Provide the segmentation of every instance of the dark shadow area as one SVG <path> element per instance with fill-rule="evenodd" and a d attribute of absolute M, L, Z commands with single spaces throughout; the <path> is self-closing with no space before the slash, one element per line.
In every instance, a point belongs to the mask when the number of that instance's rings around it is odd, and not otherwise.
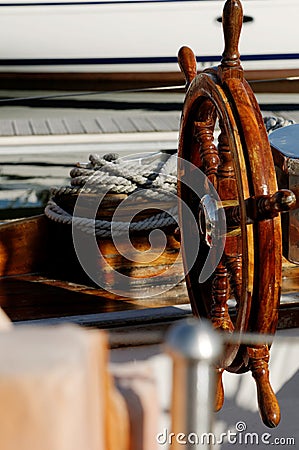
<path fill-rule="evenodd" d="M 55 99 L 51 100 L 45 99 L 21 99 L 19 100 L 15 98 L 1 99 L 0 97 L 0 106 L 23 106 L 41 108 L 63 108 L 67 109 L 76 108 L 80 109 L 81 108 L 93 110 L 104 109 L 112 109 L 116 111 L 123 110 L 132 110 L 141 109 L 149 111 L 181 111 L 182 107 L 182 102 L 169 102 L 165 103 L 145 101 L 144 102 L 128 101 L 88 100 L 64 99 Z"/>
<path fill-rule="evenodd" d="M 298 111 L 299 109 L 299 104 L 297 103 L 272 103 L 260 103 L 259 105 L 261 110 L 264 111 Z"/>
<path fill-rule="evenodd" d="M 117 384 L 118 389 L 122 394 L 127 406 L 129 414 L 129 418 L 130 428 L 129 432 L 130 436 L 130 443 L 132 446 L 132 448 L 140 449 L 144 448 L 144 439 L 145 441 L 144 432 L 144 409 L 139 397 L 130 386 L 126 386 L 119 381 L 118 386 Z"/>
<path fill-rule="evenodd" d="M 0 305 L 13 322 L 29 320 L 43 319 L 91 314 L 112 312 L 139 308 L 131 303 L 116 299 L 114 300 L 105 298 L 104 292 L 99 291 L 98 293 L 90 289 L 90 292 L 78 285 L 76 290 L 73 283 L 62 282 L 37 275 L 30 275 L 22 277 L 8 277 L 0 280 Z"/>

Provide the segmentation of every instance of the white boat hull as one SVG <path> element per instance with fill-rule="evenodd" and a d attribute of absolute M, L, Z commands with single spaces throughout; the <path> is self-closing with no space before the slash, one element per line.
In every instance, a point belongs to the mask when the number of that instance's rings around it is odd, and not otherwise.
<path fill-rule="evenodd" d="M 223 38 L 222 27 L 220 21 L 224 1 L 194 0 L 128 0 L 74 1 L 17 0 L 10 3 L 0 1 L 0 74 L 52 74 L 66 73 L 81 74 L 149 74 L 153 73 L 166 74 L 179 74 L 179 69 L 176 60 L 178 49 L 183 45 L 189 45 L 197 55 L 199 71 L 210 65 L 219 63 L 223 49 Z M 246 21 L 243 26 L 240 45 L 243 66 L 246 71 L 272 71 L 289 70 L 291 74 L 299 73 L 299 54 L 298 50 L 299 32 L 298 22 L 299 12 L 299 4 L 297 0 L 246 0 L 242 2 Z"/>

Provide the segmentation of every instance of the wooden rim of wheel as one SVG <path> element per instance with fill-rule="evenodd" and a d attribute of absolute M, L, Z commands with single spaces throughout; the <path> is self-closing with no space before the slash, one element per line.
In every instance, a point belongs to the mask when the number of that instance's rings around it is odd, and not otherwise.
<path fill-rule="evenodd" d="M 275 193 L 277 189 L 276 180 L 270 147 L 265 132 L 260 132 L 263 128 L 263 122 L 256 109 L 252 104 L 248 86 L 244 87 L 240 80 L 234 80 L 233 86 L 226 85 L 222 87 L 216 73 L 209 72 L 198 75 L 189 87 L 184 104 L 180 130 L 179 151 L 178 155 L 181 160 L 178 172 L 178 195 L 183 202 L 189 204 L 192 196 L 186 186 L 186 169 L 182 170 L 185 160 L 205 172 L 217 191 L 224 205 L 234 204 L 240 207 L 240 227 L 227 232 L 225 250 L 226 260 L 231 257 L 231 263 L 240 273 L 234 276 L 241 277 L 239 289 L 238 309 L 234 323 L 234 330 L 240 332 L 253 331 L 263 333 L 274 333 L 277 323 L 277 303 L 279 298 L 281 274 L 281 234 L 279 218 L 276 217 L 250 224 L 247 224 L 246 199 Z M 200 263 L 186 273 L 186 280 L 193 310 L 196 315 L 211 318 L 211 309 L 215 300 L 211 298 L 212 285 L 215 280 L 215 274 L 203 284 L 197 282 L 202 267 Z M 216 171 L 210 171 L 214 155 L 210 157 L 210 164 L 204 164 L 202 159 L 208 159 L 207 152 L 215 152 L 216 147 L 211 149 L 211 138 L 206 144 L 200 140 L 197 134 L 214 133 L 216 118 L 220 124 L 221 132 L 226 139 L 230 152 L 229 163 L 227 150 L 223 164 L 223 151 L 218 152 L 219 160 L 222 160 L 222 172 L 229 172 L 228 180 L 219 174 L 219 162 Z M 240 355 L 237 355 L 238 345 L 229 346 L 223 364 L 226 369 L 239 370 Z M 186 257 L 184 233 L 191 233 L 184 221 L 183 214 L 180 207 L 180 226 L 184 261 Z M 237 191 L 237 198 L 227 198 L 225 187 L 234 184 Z M 227 330 L 228 308 L 217 323 L 219 328 Z M 232 280 L 233 273 L 221 273 L 222 292 L 229 280 L 223 281 L 225 276 Z M 230 245 L 237 246 L 240 253 L 234 256 L 228 254 Z M 204 158 L 199 157 L 201 149 L 204 154 Z M 196 206 L 193 212 L 197 215 Z M 222 303 L 221 308 L 226 308 Z"/>
<path fill-rule="evenodd" d="M 281 261 L 282 257 L 280 220 L 277 214 L 258 214 L 258 210 L 266 198 L 274 195 L 277 190 L 276 176 L 270 147 L 261 112 L 251 89 L 244 79 L 238 51 L 238 45 L 242 23 L 242 7 L 238 0 L 226 1 L 223 14 L 223 24 L 225 47 L 221 64 L 218 68 L 207 69 L 197 76 L 195 56 L 188 47 L 182 47 L 179 53 L 179 63 L 186 79 L 188 87 L 182 111 L 179 142 L 178 186 L 180 226 L 186 280 L 193 311 L 198 316 L 210 318 L 216 327 L 231 332 L 236 331 L 240 333 L 251 331 L 259 333 L 275 333 L 278 316 L 277 312 L 281 285 Z M 188 163 L 204 173 L 219 195 L 227 220 L 226 241 L 222 256 L 210 278 L 203 283 L 197 282 L 210 250 L 205 239 L 201 236 L 201 249 L 192 268 L 187 262 L 189 249 L 186 236 L 202 232 L 200 222 L 198 231 L 193 229 L 184 218 L 182 204 L 187 203 L 198 223 L 204 217 L 205 226 L 211 226 L 202 198 L 196 200 L 188 185 L 194 173 L 184 166 Z M 222 362 L 222 367 L 234 371 L 244 371 L 246 356 L 242 347 L 235 344 L 228 347 Z M 232 318 L 227 304 L 232 291 L 236 301 L 236 317 Z M 218 145 L 214 144 L 216 123 L 219 127 Z"/>

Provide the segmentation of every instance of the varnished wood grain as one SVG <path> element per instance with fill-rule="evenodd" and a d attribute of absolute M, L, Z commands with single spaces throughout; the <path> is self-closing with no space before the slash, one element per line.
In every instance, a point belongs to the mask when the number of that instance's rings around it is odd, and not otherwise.
<path fill-rule="evenodd" d="M 197 73 L 197 65 L 195 56 L 193 52 L 189 47 L 185 46 L 181 47 L 178 53 L 178 61 L 180 68 L 183 73 L 184 74 L 187 85 L 186 84 L 187 88 L 189 85 L 195 77 Z"/>
<path fill-rule="evenodd" d="M 36 248 L 36 258 L 34 262 L 34 268 L 38 273 L 30 274 L 32 267 L 29 263 L 27 267 L 29 273 L 23 274 L 24 267 L 18 261 L 11 258 L 17 264 L 11 268 L 16 276 L 0 276 L 0 304 L 13 321 L 61 317 L 118 311 L 166 306 L 176 304 L 184 304 L 188 302 L 188 295 L 184 284 L 180 284 L 161 295 L 141 300 L 116 296 L 94 285 L 79 268 L 73 260 L 74 256 L 71 252 L 71 241 L 68 237 L 70 230 L 63 235 L 59 229 L 60 242 L 50 226 L 49 233 L 43 233 L 43 243 L 54 239 L 63 251 L 54 267 L 50 264 L 45 264 L 44 258 L 40 259 L 41 247 Z M 24 228 L 24 221 L 7 224 L 5 228 L 5 236 L 10 236 L 10 247 L 14 249 L 19 241 L 20 230 L 16 232 L 17 225 L 26 230 L 33 242 L 38 242 L 41 230 L 36 227 L 36 222 L 43 221 L 39 218 L 25 220 L 26 224 Z M 284 261 L 282 291 L 285 295 L 298 291 L 299 286 L 299 267 Z M 281 304 L 280 313 L 280 327 L 291 327 L 296 323 L 297 311 L 296 304 Z M 30 249 L 28 255 L 24 246 L 23 255 L 25 261 L 30 261 L 29 257 L 33 254 Z M 4 229 L 0 227 L 0 235 Z M 49 252 L 46 259 L 51 256 Z M 178 269 L 183 270 L 182 265 Z"/>
<path fill-rule="evenodd" d="M 222 81 L 225 81 L 226 78 L 231 78 L 235 77 L 243 79 L 243 70 L 241 66 L 239 48 L 239 41 L 243 20 L 243 12 L 241 2 L 237 0 L 234 1 L 227 1 L 224 6 L 222 19 L 224 39 L 225 48 L 222 57 L 219 73 Z"/>
<path fill-rule="evenodd" d="M 49 223 L 45 216 L 41 215 L 32 218 L 14 222 L 0 226 L 0 277 L 24 273 L 33 272 L 39 270 L 45 265 L 48 257 L 48 229 Z"/>
<path fill-rule="evenodd" d="M 177 304 L 184 304 L 187 300 L 186 291 L 183 283 L 157 296 L 144 299 L 136 299 L 117 296 L 95 286 L 85 285 L 69 281 L 38 275 L 24 275 L 0 279 L 0 305 L 12 321 L 24 321 L 29 320 L 95 314 L 159 307 Z"/>

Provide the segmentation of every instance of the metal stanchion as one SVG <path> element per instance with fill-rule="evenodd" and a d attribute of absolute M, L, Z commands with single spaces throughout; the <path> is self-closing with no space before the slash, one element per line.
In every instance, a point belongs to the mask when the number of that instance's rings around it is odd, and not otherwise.
<path fill-rule="evenodd" d="M 173 359 L 173 379 L 171 415 L 172 419 L 172 429 L 169 435 L 169 441 L 172 450 L 182 449 L 186 450 L 205 449 L 210 449 L 213 443 L 212 422 L 215 399 L 215 362 L 222 352 L 223 343 L 220 334 L 216 332 L 208 321 L 191 319 L 183 321 L 171 329 L 167 335 L 166 344 L 167 350 Z"/>

